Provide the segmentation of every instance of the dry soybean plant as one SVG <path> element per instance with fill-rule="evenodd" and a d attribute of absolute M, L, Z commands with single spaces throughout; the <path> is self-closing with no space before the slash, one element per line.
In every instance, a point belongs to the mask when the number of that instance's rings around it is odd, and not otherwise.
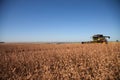
<path fill-rule="evenodd" d="M 53 44 L 10 44 L 4 43 L 6 44 L 0 44 L 0 80 L 120 80 L 120 43 L 99 44 Z"/>

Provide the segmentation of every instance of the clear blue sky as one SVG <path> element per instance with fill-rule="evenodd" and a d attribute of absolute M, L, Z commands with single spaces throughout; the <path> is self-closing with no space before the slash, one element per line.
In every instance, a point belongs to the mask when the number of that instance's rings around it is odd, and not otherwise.
<path fill-rule="evenodd" d="M 84 41 L 91 40 L 91 36 L 95 34 L 102 34 L 106 35 L 111 36 L 110 42 L 111 41 L 120 40 L 120 0 L 1 0 L 0 5 L 0 41 L 11 42 L 28 42 L 51 41 Z"/>

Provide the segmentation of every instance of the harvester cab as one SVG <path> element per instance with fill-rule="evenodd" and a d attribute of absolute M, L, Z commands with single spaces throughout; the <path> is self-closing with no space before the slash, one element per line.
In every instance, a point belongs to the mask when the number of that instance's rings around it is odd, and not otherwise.
<path fill-rule="evenodd" d="M 108 42 L 106 38 L 109 38 L 110 40 L 110 36 L 103 36 L 102 34 L 98 34 L 96 35 L 95 35 L 91 38 L 93 38 L 93 42 L 98 43 L 106 43 L 107 45 Z"/>
<path fill-rule="evenodd" d="M 82 43 L 82 44 L 87 43 L 106 43 L 107 44 L 108 43 L 107 38 L 111 39 L 110 38 L 110 36 L 104 36 L 101 34 L 97 34 L 92 36 L 93 41 L 83 42 Z"/>

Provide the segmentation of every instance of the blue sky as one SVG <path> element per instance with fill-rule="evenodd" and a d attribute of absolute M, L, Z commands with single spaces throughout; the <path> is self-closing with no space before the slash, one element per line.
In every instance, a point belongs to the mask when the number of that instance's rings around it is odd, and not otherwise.
<path fill-rule="evenodd" d="M 48 42 L 55 41 L 85 41 L 92 40 L 91 36 L 95 34 L 102 34 L 111 36 L 110 42 L 111 41 L 120 40 L 120 31 L 119 33 L 120 27 L 120 1 L 118 0 L 1 0 L 1 5 L 0 12 L 1 10 L 0 19 L 0 41 L 11 42 L 38 42 L 42 41 L 45 42 L 50 41 Z"/>

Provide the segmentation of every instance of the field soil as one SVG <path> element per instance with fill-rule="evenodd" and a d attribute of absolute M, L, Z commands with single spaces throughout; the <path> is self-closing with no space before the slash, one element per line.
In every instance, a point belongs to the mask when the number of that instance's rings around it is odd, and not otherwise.
<path fill-rule="evenodd" d="M 101 44 L 82 44 L 78 43 L 68 44 L 42 44 L 36 43 L 38 44 L 32 43 L 1 43 L 0 46 L 0 80 L 120 80 L 120 43 L 114 42 L 115 43 Z"/>

